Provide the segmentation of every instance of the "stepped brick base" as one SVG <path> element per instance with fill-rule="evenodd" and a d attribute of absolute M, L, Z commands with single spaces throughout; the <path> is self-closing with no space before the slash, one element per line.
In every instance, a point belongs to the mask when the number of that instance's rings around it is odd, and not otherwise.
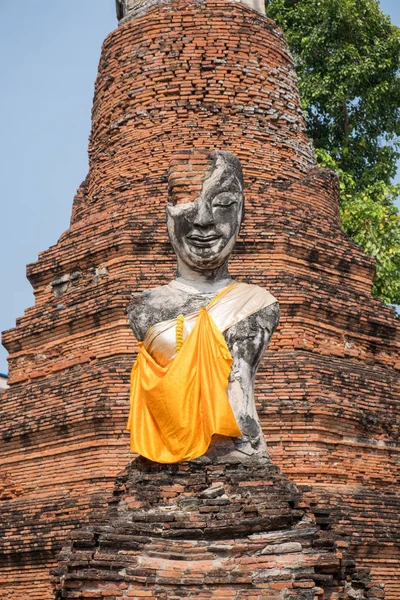
<path fill-rule="evenodd" d="M 249 464 L 213 462 L 204 457 L 198 460 L 176 465 L 161 465 L 139 458 L 117 480 L 114 497 L 107 514 L 100 514 L 93 518 L 90 526 L 74 534 L 71 543 L 62 551 L 60 567 L 53 572 L 57 599 L 101 599 L 118 600 L 123 598 L 184 599 L 311 600 L 318 598 L 342 599 L 347 598 L 384 598 L 383 588 L 371 588 L 367 568 L 358 572 L 344 542 L 335 542 L 330 531 L 322 529 L 295 487 L 269 460 Z"/>

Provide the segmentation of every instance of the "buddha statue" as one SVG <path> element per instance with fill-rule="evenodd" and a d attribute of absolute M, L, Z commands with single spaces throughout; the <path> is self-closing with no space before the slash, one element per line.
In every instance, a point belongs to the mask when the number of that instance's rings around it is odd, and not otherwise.
<path fill-rule="evenodd" d="M 134 296 L 128 310 L 129 323 L 141 347 L 131 376 L 131 407 L 128 425 L 132 450 L 156 462 L 171 463 L 197 459 L 202 456 L 241 459 L 248 457 L 267 457 L 265 440 L 257 414 L 254 395 L 254 380 L 259 363 L 279 321 L 279 304 L 269 292 L 255 285 L 235 281 L 229 274 L 228 263 L 244 217 L 243 175 L 240 161 L 230 152 L 189 150 L 176 155 L 171 161 L 169 173 L 169 196 L 166 209 L 168 233 L 177 258 L 176 278 L 169 283 Z"/>

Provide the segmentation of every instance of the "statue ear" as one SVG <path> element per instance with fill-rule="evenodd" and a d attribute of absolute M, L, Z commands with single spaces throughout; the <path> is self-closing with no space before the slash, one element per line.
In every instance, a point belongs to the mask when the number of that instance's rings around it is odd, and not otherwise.
<path fill-rule="evenodd" d="M 169 235 L 170 235 L 170 227 L 172 220 L 173 222 L 173 217 L 172 210 L 171 210 L 173 206 L 169 201 L 166 205 L 165 209 L 166 213 L 166 222 Z"/>
<path fill-rule="evenodd" d="M 245 219 L 245 206 L 244 197 L 242 196 L 241 212 L 240 227 L 241 227 Z"/>

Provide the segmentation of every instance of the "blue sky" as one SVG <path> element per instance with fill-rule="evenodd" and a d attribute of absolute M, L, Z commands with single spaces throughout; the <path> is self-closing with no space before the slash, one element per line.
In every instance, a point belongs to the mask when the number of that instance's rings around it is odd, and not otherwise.
<path fill-rule="evenodd" d="M 116 27 L 115 0 L 70 0 L 66 2 L 42 0 L 0 0 L 0 38 L 1 76 L 0 113 L 2 117 L 2 143 L 0 147 L 0 169 L 1 185 L 0 208 L 0 254 L 1 258 L 0 289 L 0 331 L 14 327 L 16 318 L 34 303 L 31 287 L 25 276 L 26 264 L 36 261 L 38 253 L 55 244 L 63 231 L 68 228 L 72 201 L 77 188 L 87 173 L 87 147 L 93 91 L 101 45 L 106 35 Z M 382 0 L 380 4 L 383 11 L 391 16 L 393 22 L 400 26 L 400 0 Z M 7 373 L 6 351 L 0 346 L 0 372 Z"/>

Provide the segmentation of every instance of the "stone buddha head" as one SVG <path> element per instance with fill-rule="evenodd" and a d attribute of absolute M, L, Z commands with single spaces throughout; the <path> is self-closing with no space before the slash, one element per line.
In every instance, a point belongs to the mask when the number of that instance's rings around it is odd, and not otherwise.
<path fill-rule="evenodd" d="M 204 151 L 193 150 L 177 154 L 171 161 L 169 173 L 169 198 L 167 206 L 167 223 L 170 240 L 178 259 L 178 269 L 180 262 L 196 271 L 212 271 L 226 264 L 235 244 L 244 215 L 243 176 L 240 162 L 233 154 L 223 151 Z"/>

